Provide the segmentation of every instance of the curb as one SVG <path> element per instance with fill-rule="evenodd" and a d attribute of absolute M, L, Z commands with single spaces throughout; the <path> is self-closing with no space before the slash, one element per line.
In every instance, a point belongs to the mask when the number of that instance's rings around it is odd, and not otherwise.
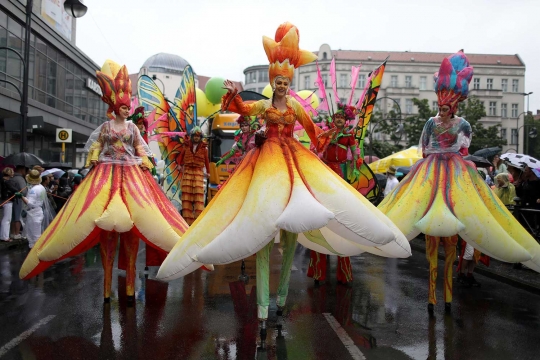
<path fill-rule="evenodd" d="M 492 271 L 488 268 L 482 265 L 475 267 L 474 271 L 482 275 L 490 278 L 521 289 L 535 294 L 540 295 L 540 287 L 529 284 L 504 275 L 500 273 Z M 423 246 L 416 244 L 411 241 L 410 243 L 411 249 L 424 253 L 425 253 L 425 246 Z M 439 253 L 438 258 L 442 260 L 445 258 L 443 254 Z M 455 264 L 459 263 L 456 259 Z M 423 241 L 423 239 L 420 240 Z"/>
<path fill-rule="evenodd" d="M 28 245 L 28 241 L 26 240 L 20 239 L 22 240 L 13 240 L 10 242 L 8 242 L 0 241 L 0 251 L 10 250 L 20 246 L 23 245 L 27 246 Z"/>

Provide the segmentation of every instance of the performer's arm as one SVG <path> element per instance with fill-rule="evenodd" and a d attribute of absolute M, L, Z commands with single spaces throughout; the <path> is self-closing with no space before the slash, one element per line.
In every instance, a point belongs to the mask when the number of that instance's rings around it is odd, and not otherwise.
<path fill-rule="evenodd" d="M 256 102 L 248 104 L 244 102 L 238 94 L 236 88 L 233 92 L 228 92 L 223 96 L 221 106 L 223 111 L 230 111 L 235 112 L 241 115 L 248 116 L 257 115 L 263 113 L 265 109 L 264 104 L 267 100 L 260 100 Z"/>
<path fill-rule="evenodd" d="M 133 125 L 132 127 L 133 131 L 133 135 L 134 139 L 133 144 L 135 151 L 135 155 L 142 158 L 142 163 L 140 164 L 141 168 L 150 170 L 154 168 L 153 164 L 149 157 L 148 150 L 148 145 L 144 141 L 137 126 Z"/>
<path fill-rule="evenodd" d="M 327 146 L 331 139 L 330 135 L 329 137 L 320 136 L 324 131 L 315 124 L 299 102 L 295 98 L 290 98 L 289 101 L 290 101 L 299 122 L 305 130 L 308 135 L 310 139 L 312 144 L 315 144 L 317 151 L 320 152 Z"/>

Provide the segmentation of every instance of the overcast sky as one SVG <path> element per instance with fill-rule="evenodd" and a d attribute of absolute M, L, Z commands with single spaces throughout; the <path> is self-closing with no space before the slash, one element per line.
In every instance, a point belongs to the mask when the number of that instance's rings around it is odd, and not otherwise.
<path fill-rule="evenodd" d="M 185 0 L 181 1 L 159 0 L 84 0 L 89 9 L 85 16 L 77 20 L 77 46 L 100 65 L 108 58 L 127 66 L 130 73 L 136 73 L 148 57 L 160 52 L 176 54 L 187 60 L 199 75 L 224 77 L 239 81 L 244 81 L 243 69 L 249 66 L 267 63 L 261 40 L 263 35 L 273 37 L 277 26 L 285 21 L 290 21 L 300 29 L 300 48 L 317 52 L 321 44 L 328 43 L 332 49 L 356 50 L 454 52 L 462 48 L 468 53 L 501 54 L 518 54 L 527 66 L 525 92 L 535 92 L 530 97 L 530 111 L 540 110 L 540 25 L 538 19 L 540 12 L 540 0 L 385 0 L 313 0 L 275 1 L 243 0 Z"/>

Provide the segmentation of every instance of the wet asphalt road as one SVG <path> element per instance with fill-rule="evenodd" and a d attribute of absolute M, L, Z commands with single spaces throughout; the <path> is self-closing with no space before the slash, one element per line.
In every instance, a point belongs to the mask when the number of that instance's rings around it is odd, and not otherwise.
<path fill-rule="evenodd" d="M 335 258 L 331 258 L 327 282 L 317 287 L 305 275 L 310 253 L 298 247 L 294 263 L 283 331 L 279 334 L 275 327 L 275 298 L 272 299 L 266 352 L 256 349 L 259 341 L 254 296 L 250 296 L 255 274 L 254 256 L 246 260 L 247 272 L 252 277 L 245 289 L 237 280 L 240 270 L 240 263 L 217 267 L 213 273 L 199 271 L 167 284 L 153 280 L 157 267 L 144 272 L 144 248 L 142 245 L 137 267 L 136 302 L 131 308 L 126 302 L 123 271 L 115 271 L 113 289 L 117 289 L 109 306 L 102 303 L 102 272 L 98 249 L 94 248 L 82 256 L 59 263 L 41 275 L 29 281 L 18 280 L 18 270 L 27 251 L 20 249 L 0 252 L 0 359 L 304 359 L 540 359 L 540 297 L 500 282 L 477 275 L 483 286 L 479 290 L 454 286 L 453 314 L 445 315 L 440 282 L 437 294 L 439 300 L 432 318 L 427 315 L 427 261 L 422 253 L 413 251 L 413 257 L 405 260 L 384 259 L 369 255 L 362 255 L 353 259 L 354 283 L 352 288 L 335 284 Z M 278 247 L 274 247 L 271 288 L 274 292 L 278 282 L 280 254 Z"/>

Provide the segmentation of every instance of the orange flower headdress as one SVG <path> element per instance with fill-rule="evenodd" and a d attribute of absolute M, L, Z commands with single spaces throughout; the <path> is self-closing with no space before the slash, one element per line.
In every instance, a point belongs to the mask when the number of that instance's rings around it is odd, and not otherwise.
<path fill-rule="evenodd" d="M 263 45 L 270 64 L 269 69 L 269 76 L 270 84 L 274 87 L 274 79 L 279 76 L 287 78 L 292 81 L 294 73 L 294 69 L 300 66 L 316 60 L 316 55 L 309 51 L 299 49 L 299 31 L 293 24 L 286 22 L 279 26 L 276 32 L 274 40 L 263 35 Z"/>
<path fill-rule="evenodd" d="M 112 119 L 114 119 L 113 112 L 118 113 L 119 108 L 124 105 L 131 107 L 131 81 L 129 77 L 128 71 L 125 65 L 120 68 L 120 65 L 110 60 L 107 60 L 100 71 L 96 71 L 98 82 L 103 94 L 101 99 L 110 106 L 107 111 L 107 116 Z"/>

